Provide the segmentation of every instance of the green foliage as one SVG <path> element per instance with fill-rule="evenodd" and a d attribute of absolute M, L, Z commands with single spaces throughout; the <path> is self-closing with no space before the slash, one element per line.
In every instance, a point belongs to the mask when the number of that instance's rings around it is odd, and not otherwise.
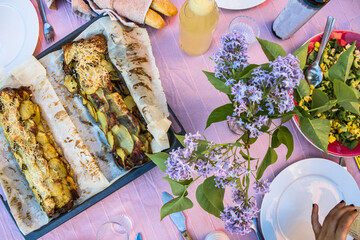
<path fill-rule="evenodd" d="M 300 127 L 305 136 L 309 138 L 313 143 L 327 153 L 328 141 L 330 130 L 331 125 L 329 120 L 320 118 L 316 119 L 310 119 L 299 116 L 299 121 Z"/>
<path fill-rule="evenodd" d="M 161 218 L 161 220 L 172 213 L 180 212 L 193 207 L 193 203 L 192 202 L 189 198 L 183 197 L 178 197 L 176 198 L 175 198 L 163 205 L 160 212 Z"/>
<path fill-rule="evenodd" d="M 309 43 L 305 44 L 300 47 L 296 50 L 295 51 L 293 54 L 295 56 L 297 56 L 300 62 L 300 68 L 303 69 L 304 69 L 304 68 L 306 64 L 308 49 Z"/>
<path fill-rule="evenodd" d="M 163 178 L 163 179 L 167 180 L 170 185 L 171 189 L 173 194 L 177 196 L 182 196 L 182 195 L 186 196 L 187 194 L 187 186 L 193 182 L 193 179 L 185 180 L 181 181 L 177 181 L 172 179 L 167 176 Z"/>
<path fill-rule="evenodd" d="M 302 79 L 299 84 L 300 85 L 296 88 L 298 95 L 299 93 L 300 98 L 302 98 L 306 96 L 310 95 L 311 89 L 310 91 L 310 87 L 308 83 L 305 79 Z"/>
<path fill-rule="evenodd" d="M 170 155 L 166 153 L 162 152 L 159 153 L 151 154 L 146 153 L 146 157 L 147 156 L 159 167 L 162 172 L 166 172 L 166 166 L 165 162 L 169 157 Z"/>
<path fill-rule="evenodd" d="M 257 171 L 256 177 L 257 179 L 261 179 L 262 176 L 267 167 L 276 162 L 278 158 L 278 156 L 275 150 L 271 147 L 269 147 L 264 158 L 259 167 Z"/>
<path fill-rule="evenodd" d="M 205 129 L 209 127 L 212 123 L 220 122 L 226 120 L 227 120 L 227 116 L 231 116 L 233 112 L 234 108 L 232 104 L 226 104 L 224 105 L 219 107 L 212 111 L 208 118 Z"/>
<path fill-rule="evenodd" d="M 225 190 L 226 189 L 214 187 L 216 186 L 215 185 L 214 177 L 211 177 L 206 179 L 203 183 L 199 185 L 196 191 L 196 198 L 199 204 L 204 210 L 213 215 L 219 218 L 220 218 L 220 213 L 224 208 L 223 201 Z"/>
<path fill-rule="evenodd" d="M 351 89 L 353 88 L 347 85 L 347 84 L 336 79 L 333 80 L 334 92 L 338 100 L 338 104 L 345 108 L 347 110 L 355 114 L 360 115 L 359 106 L 359 102 L 357 98 L 357 94 Z"/>
<path fill-rule="evenodd" d="M 336 63 L 329 69 L 328 74 L 330 80 L 333 81 L 336 79 L 340 80 L 344 82 L 348 78 L 350 71 L 350 69 L 354 60 L 354 56 L 353 54 L 355 47 L 355 43 L 357 42 L 354 42 L 351 46 L 351 47 L 347 49 L 344 53 L 342 53 Z"/>
<path fill-rule="evenodd" d="M 275 130 L 272 136 L 271 147 L 272 148 L 276 148 L 283 144 L 287 147 L 288 151 L 286 157 L 287 160 L 291 155 L 293 151 L 294 144 L 292 135 L 288 128 L 284 126 L 280 126 L 277 130 Z"/>
<path fill-rule="evenodd" d="M 313 112 L 314 114 L 315 115 L 316 115 L 325 111 L 330 110 L 333 105 L 329 103 L 329 97 L 322 91 L 318 89 L 314 89 L 313 92 L 312 98 L 311 109 L 320 108 L 319 110 Z"/>
<path fill-rule="evenodd" d="M 249 64 L 248 66 L 241 71 L 235 74 L 234 79 L 239 80 L 245 78 L 251 77 L 251 75 L 254 69 L 260 66 L 256 64 Z"/>
<path fill-rule="evenodd" d="M 274 61 L 277 57 L 281 56 L 285 57 L 286 56 L 286 52 L 285 51 L 280 45 L 270 41 L 258 38 L 257 39 L 260 44 L 263 51 L 267 57 L 269 61 Z"/>
<path fill-rule="evenodd" d="M 179 135 L 175 134 L 175 135 L 178 140 L 182 145 L 183 146 L 184 146 L 184 142 L 185 136 L 183 135 Z"/>
<path fill-rule="evenodd" d="M 204 71 L 203 71 L 207 77 L 210 83 L 218 90 L 224 93 L 229 94 L 231 93 L 231 88 L 230 86 L 226 86 L 224 81 L 220 79 L 215 77 L 215 74 L 210 72 Z"/>

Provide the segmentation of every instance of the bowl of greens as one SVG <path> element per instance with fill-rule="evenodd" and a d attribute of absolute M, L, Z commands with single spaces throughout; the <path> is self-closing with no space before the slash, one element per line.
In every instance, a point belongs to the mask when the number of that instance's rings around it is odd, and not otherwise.
<path fill-rule="evenodd" d="M 360 34 L 347 31 L 333 31 L 321 59 L 320 64 L 324 74 L 323 81 L 317 87 L 311 86 L 303 79 L 295 94 L 295 98 L 299 114 L 295 115 L 293 119 L 300 131 L 313 145 L 329 154 L 339 156 L 356 156 L 360 155 L 360 113 L 359 109 L 360 89 Z M 317 56 L 321 40 L 322 33 L 310 39 L 308 46 L 308 53 L 304 72 Z"/>

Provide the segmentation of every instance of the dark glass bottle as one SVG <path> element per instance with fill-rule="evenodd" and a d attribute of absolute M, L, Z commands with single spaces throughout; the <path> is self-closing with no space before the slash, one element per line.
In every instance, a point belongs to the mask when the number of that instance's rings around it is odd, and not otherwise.
<path fill-rule="evenodd" d="M 276 36 L 281 39 L 287 39 L 293 35 L 296 32 L 312 17 L 324 6 L 331 0 L 290 0 L 286 6 L 273 23 L 272 28 L 273 31 Z"/>

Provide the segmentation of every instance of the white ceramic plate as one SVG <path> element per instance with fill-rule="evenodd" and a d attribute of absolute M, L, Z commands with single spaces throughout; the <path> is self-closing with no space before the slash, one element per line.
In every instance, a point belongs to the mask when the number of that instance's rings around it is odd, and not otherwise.
<path fill-rule="evenodd" d="M 355 181 L 349 173 L 337 164 L 329 160 L 316 158 L 312 158 L 296 162 L 283 170 L 273 181 L 270 186 L 270 193 L 266 194 L 262 203 L 260 216 L 261 228 L 264 236 L 266 240 L 308 240 L 315 239 L 312 229 L 310 219 L 313 203 L 319 204 L 319 218 L 321 223 L 332 208 L 341 200 L 345 200 L 347 204 L 354 204 L 359 206 L 360 200 L 360 192 Z"/>
<path fill-rule="evenodd" d="M 267 0 L 215 0 L 218 6 L 218 7 L 226 9 L 237 10 L 246 9 L 254 7 L 266 1 Z"/>
<path fill-rule="evenodd" d="M 36 11 L 30 0 L 0 0 L 0 31 L 1 35 L 0 40 L 0 67 L 5 67 L 4 71 L 5 73 L 9 71 L 14 67 L 32 55 L 36 47 L 39 34 L 39 23 Z"/>

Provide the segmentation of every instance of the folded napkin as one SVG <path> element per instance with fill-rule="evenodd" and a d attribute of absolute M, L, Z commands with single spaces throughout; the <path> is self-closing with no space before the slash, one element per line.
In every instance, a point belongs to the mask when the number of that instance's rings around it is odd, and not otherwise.
<path fill-rule="evenodd" d="M 73 12 L 81 17 L 86 19 L 90 19 L 98 14 L 107 14 L 113 19 L 111 20 L 117 19 L 121 21 L 124 25 L 129 26 L 134 26 L 133 22 L 143 24 L 145 20 L 146 13 L 147 13 L 151 4 L 152 0 L 66 0 L 71 3 Z M 55 0 L 46 0 L 47 5 L 51 9 L 56 9 Z"/>

